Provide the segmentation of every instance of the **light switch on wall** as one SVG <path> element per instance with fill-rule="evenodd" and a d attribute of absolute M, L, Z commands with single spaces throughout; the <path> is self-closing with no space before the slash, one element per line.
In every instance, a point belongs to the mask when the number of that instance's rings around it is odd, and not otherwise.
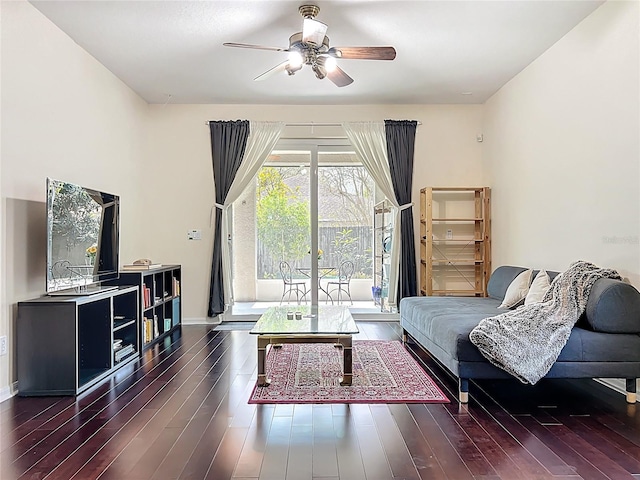
<path fill-rule="evenodd" d="M 201 230 L 193 229 L 195 230 L 190 230 L 188 233 L 188 239 L 191 240 L 200 240 L 202 239 L 202 235 Z"/>

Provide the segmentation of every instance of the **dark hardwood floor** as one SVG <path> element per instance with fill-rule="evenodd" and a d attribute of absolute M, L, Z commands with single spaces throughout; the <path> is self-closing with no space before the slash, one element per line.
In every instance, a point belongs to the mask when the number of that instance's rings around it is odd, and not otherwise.
<path fill-rule="evenodd" d="M 532 388 L 516 381 L 472 382 L 470 404 L 462 407 L 455 399 L 456 382 L 420 350 L 414 352 L 451 400 L 450 404 L 330 405 L 247 405 L 256 377 L 255 338 L 241 330 L 218 331 L 206 326 L 184 326 L 181 333 L 145 352 L 142 359 L 80 397 L 13 398 L 0 404 L 0 479 L 124 479 L 128 480 L 209 479 L 340 480 L 415 479 L 640 479 L 640 405 L 628 405 L 623 396 L 593 381 L 543 381 Z M 355 339 L 399 339 L 400 328 L 397 323 L 359 322 L 361 332 Z"/>

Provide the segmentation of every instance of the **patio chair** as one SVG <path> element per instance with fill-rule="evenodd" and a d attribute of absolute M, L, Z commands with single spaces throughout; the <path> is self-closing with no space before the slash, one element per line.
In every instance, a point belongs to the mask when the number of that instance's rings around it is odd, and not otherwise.
<path fill-rule="evenodd" d="M 348 260 L 341 263 L 338 270 L 338 278 L 327 282 L 326 286 L 326 290 L 332 299 L 336 298 L 339 305 L 341 302 L 343 291 L 349 298 L 351 305 L 354 305 L 350 293 L 350 281 L 355 269 L 354 263 Z M 336 292 L 336 296 L 331 296 L 331 292 Z"/>
<path fill-rule="evenodd" d="M 292 278 L 292 269 L 288 262 L 284 261 L 281 261 L 279 267 L 284 284 L 283 289 L 283 294 L 280 303 L 281 305 L 284 298 L 288 293 L 288 303 L 290 303 L 292 294 L 295 293 L 298 305 L 303 298 L 306 304 L 306 296 L 308 292 L 306 281 Z"/>

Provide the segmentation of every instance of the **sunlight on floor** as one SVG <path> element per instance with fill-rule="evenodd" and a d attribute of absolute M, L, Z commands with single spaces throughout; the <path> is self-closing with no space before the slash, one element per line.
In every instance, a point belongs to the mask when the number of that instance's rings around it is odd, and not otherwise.
<path fill-rule="evenodd" d="M 236 302 L 232 308 L 232 316 L 261 315 L 268 308 L 274 306 L 279 306 L 281 302 Z M 354 301 L 352 306 L 347 302 L 342 304 L 348 306 L 352 315 L 371 317 L 383 317 L 389 319 L 390 312 L 381 312 L 379 306 L 372 301 Z M 282 305 L 291 305 L 295 307 L 296 303 L 289 303 L 283 302 Z"/>

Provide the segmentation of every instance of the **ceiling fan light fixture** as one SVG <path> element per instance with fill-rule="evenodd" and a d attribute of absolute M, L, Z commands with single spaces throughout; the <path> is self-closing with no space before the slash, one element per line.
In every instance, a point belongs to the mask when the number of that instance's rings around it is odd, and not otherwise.
<path fill-rule="evenodd" d="M 311 44 L 315 46 L 321 46 L 325 37 L 327 30 L 328 26 L 327 25 L 312 18 L 305 18 L 303 22 L 303 31 L 302 40 L 304 43 Z"/>
<path fill-rule="evenodd" d="M 304 58 L 302 54 L 297 50 L 291 50 L 288 55 L 289 65 L 290 67 L 299 69 L 303 65 L 304 61 Z"/>
<path fill-rule="evenodd" d="M 324 62 L 324 66 L 327 72 L 333 72 L 337 67 L 337 62 L 335 58 L 330 56 L 326 57 L 323 58 L 325 58 Z"/>
<path fill-rule="evenodd" d="M 289 63 L 285 66 L 285 70 L 289 76 L 293 75 L 298 71 L 302 69 L 303 64 L 296 65 L 292 65 Z"/>

